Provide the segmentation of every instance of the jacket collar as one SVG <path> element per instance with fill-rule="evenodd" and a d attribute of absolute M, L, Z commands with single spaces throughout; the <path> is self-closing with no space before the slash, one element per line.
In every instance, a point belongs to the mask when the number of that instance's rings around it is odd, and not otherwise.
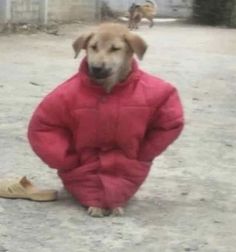
<path fill-rule="evenodd" d="M 132 61 L 132 69 L 130 73 L 127 78 L 123 81 L 116 84 L 113 88 L 111 92 L 113 92 L 119 89 L 122 89 L 133 84 L 134 83 L 139 79 L 141 72 L 139 69 L 137 61 L 134 58 Z M 85 57 L 82 61 L 79 68 L 79 72 L 82 78 L 82 80 L 83 84 L 88 86 L 91 88 L 103 91 L 105 92 L 105 91 L 100 84 L 98 84 L 93 80 L 90 78 L 89 74 L 87 58 Z"/>

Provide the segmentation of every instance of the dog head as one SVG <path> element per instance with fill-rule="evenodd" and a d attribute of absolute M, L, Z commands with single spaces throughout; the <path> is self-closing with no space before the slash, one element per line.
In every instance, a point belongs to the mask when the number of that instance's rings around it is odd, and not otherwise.
<path fill-rule="evenodd" d="M 128 10 L 131 16 L 133 15 L 136 10 L 140 8 L 140 5 L 133 3 L 129 8 Z"/>
<path fill-rule="evenodd" d="M 73 44 L 73 48 L 75 52 L 75 59 L 83 48 L 86 50 L 87 59 L 89 68 L 89 74 L 91 78 L 95 79 L 97 83 L 100 83 L 106 86 L 112 86 L 126 77 L 131 69 L 131 61 L 133 54 L 137 55 L 139 59 L 142 59 L 147 47 L 147 46 L 143 39 L 137 35 L 130 32 L 125 26 L 118 24 L 109 24 L 103 24 L 98 27 L 95 31 L 87 34 L 84 34 L 77 38 Z"/>

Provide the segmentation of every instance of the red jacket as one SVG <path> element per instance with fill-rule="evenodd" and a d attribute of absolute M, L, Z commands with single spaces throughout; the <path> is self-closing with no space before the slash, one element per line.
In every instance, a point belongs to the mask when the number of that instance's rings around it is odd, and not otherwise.
<path fill-rule="evenodd" d="M 112 208 L 124 205 L 134 194 L 146 178 L 150 169 L 151 161 L 168 147 L 179 135 L 183 127 L 183 113 L 181 103 L 175 88 L 164 81 L 138 69 L 137 64 L 134 60 L 132 72 L 125 81 L 115 86 L 109 95 L 97 84 L 92 82 L 89 77 L 86 59 L 81 64 L 79 72 L 46 96 L 35 111 L 29 124 L 28 137 L 31 145 L 36 154 L 47 164 L 52 168 L 56 168 L 67 190 L 85 206 Z"/>

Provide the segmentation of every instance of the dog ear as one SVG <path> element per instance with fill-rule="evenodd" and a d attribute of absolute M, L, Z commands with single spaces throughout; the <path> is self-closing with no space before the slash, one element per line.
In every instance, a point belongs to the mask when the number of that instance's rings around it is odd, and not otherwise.
<path fill-rule="evenodd" d="M 137 55 L 141 61 L 147 49 L 147 45 L 145 41 L 139 36 L 133 33 L 129 33 L 125 35 L 125 39 L 132 51 Z"/>
<path fill-rule="evenodd" d="M 74 58 L 78 58 L 77 57 L 82 49 L 86 49 L 87 47 L 87 45 L 89 41 L 93 35 L 93 33 L 86 33 L 88 34 L 84 34 L 79 37 L 73 42 L 72 46 L 74 50 L 75 54 Z"/>

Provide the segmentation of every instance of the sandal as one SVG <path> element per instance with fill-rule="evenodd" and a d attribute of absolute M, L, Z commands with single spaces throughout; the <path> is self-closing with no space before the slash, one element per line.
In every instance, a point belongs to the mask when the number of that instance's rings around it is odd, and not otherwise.
<path fill-rule="evenodd" d="M 36 187 L 35 187 L 25 176 L 20 178 L 14 179 L 8 179 L 0 180 L 0 197 L 12 199 L 28 199 L 34 201 L 53 201 L 57 199 L 57 191 L 55 190 L 42 190 Z"/>

